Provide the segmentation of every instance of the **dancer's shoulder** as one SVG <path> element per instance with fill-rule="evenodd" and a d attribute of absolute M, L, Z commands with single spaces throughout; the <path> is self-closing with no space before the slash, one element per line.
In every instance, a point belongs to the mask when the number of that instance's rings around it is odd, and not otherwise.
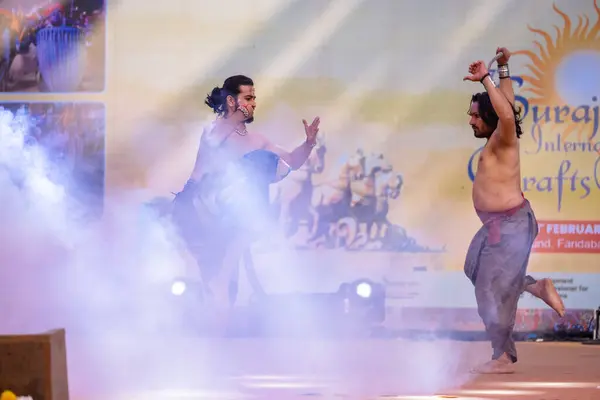
<path fill-rule="evenodd" d="M 208 123 L 203 126 L 201 135 L 200 140 L 202 145 L 203 144 L 211 147 L 215 147 L 219 146 L 223 139 L 217 124 L 216 121 L 211 121 L 213 122 Z"/>

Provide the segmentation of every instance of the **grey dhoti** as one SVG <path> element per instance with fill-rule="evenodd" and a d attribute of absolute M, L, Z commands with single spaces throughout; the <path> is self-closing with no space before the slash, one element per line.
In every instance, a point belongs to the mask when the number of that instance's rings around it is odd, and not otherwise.
<path fill-rule="evenodd" d="M 535 279 L 526 274 L 530 253 L 538 231 L 537 221 L 529 202 L 525 198 L 522 204 L 510 210 L 495 213 L 477 212 L 483 225 L 475 235 L 468 249 L 464 269 L 465 273 L 474 285 L 478 311 L 492 343 L 494 360 L 506 353 L 515 363 L 517 359 L 516 347 L 512 337 L 515 321 L 518 301 L 527 286 L 536 283 Z"/>

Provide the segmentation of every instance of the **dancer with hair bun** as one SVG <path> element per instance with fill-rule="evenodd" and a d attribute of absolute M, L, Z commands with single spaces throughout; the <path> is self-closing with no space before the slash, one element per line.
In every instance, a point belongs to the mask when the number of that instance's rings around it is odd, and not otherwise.
<path fill-rule="evenodd" d="M 208 297 L 223 316 L 234 301 L 235 283 L 241 257 L 256 237 L 269 231 L 273 226 L 269 211 L 269 185 L 285 178 L 290 171 L 298 169 L 305 163 L 317 141 L 320 120 L 318 116 L 309 124 L 303 119 L 305 140 L 294 151 L 288 152 L 270 142 L 264 135 L 246 129 L 254 120 L 257 99 L 253 80 L 246 76 L 236 75 L 226 79 L 221 87 L 216 87 L 206 96 L 205 104 L 217 114 L 217 119 L 204 129 L 191 176 L 182 191 L 175 196 L 172 212 L 173 220 L 189 250 L 198 263 Z"/>

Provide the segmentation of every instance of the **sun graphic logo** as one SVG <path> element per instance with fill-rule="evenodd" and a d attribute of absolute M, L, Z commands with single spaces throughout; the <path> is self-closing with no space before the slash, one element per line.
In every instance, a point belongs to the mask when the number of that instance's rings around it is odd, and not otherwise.
<path fill-rule="evenodd" d="M 525 96 L 517 96 L 517 100 L 523 108 L 524 116 L 530 115 L 532 124 L 531 136 L 538 143 L 551 144 L 541 136 L 551 135 L 553 139 L 551 145 L 562 145 L 564 151 L 594 151 L 600 153 L 599 129 L 600 65 L 600 10 L 598 0 L 594 0 L 595 22 L 591 22 L 587 14 L 577 15 L 577 25 L 573 24 L 571 17 L 561 10 L 554 3 L 553 9 L 563 20 L 562 27 L 554 25 L 555 31 L 553 35 L 543 30 L 528 26 L 530 31 L 542 37 L 544 42 L 533 41 L 537 51 L 525 50 L 515 51 L 514 55 L 526 56 L 529 60 L 526 66 L 528 72 L 515 80 Z M 549 151 L 562 151 L 557 148 Z"/>

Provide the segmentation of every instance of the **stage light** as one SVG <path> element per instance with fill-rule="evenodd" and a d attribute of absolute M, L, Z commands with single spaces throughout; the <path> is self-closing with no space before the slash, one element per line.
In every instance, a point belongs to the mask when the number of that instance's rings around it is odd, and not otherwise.
<path fill-rule="evenodd" d="M 286 336 L 336 335 L 365 337 L 376 331 L 385 319 L 385 288 L 382 284 L 366 279 L 358 279 L 352 282 L 342 283 L 337 291 L 321 293 L 290 293 L 256 294 L 250 297 L 248 304 L 237 307 L 231 322 L 230 334 L 245 336 L 280 334 Z M 177 276 L 170 284 L 170 293 L 167 285 L 166 295 L 170 296 L 181 312 L 182 323 L 199 333 L 204 332 L 206 326 L 210 327 L 211 302 L 206 302 L 206 290 L 201 281 Z"/>
<path fill-rule="evenodd" d="M 343 283 L 338 290 L 338 295 L 344 299 L 345 314 L 352 314 L 356 318 L 360 319 L 366 324 L 374 324 L 383 322 L 385 319 L 385 288 L 382 284 L 376 283 L 368 279 L 358 279 L 351 283 Z"/>
<path fill-rule="evenodd" d="M 179 296 L 183 295 L 187 288 L 187 286 L 185 282 L 180 280 L 177 280 L 172 284 L 171 289 L 171 293 L 176 296 Z"/>
<path fill-rule="evenodd" d="M 372 293 L 372 287 L 370 283 L 366 282 L 361 282 L 356 285 L 356 294 L 361 297 L 366 299 L 371 297 Z"/>

